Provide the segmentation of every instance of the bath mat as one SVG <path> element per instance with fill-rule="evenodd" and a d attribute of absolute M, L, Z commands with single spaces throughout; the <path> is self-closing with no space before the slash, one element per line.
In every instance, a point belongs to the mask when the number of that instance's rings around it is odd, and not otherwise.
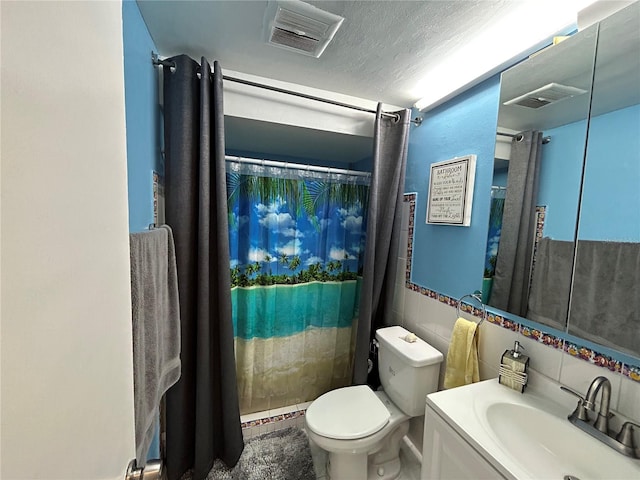
<path fill-rule="evenodd" d="M 292 427 L 264 434 L 246 441 L 243 452 L 236 466 L 230 469 L 221 460 L 216 460 L 212 469 L 207 476 L 206 480 L 315 480 L 315 476 L 312 457 L 306 433 L 300 429 Z M 183 476 L 181 480 L 191 480 L 191 474 L 189 472 Z"/>

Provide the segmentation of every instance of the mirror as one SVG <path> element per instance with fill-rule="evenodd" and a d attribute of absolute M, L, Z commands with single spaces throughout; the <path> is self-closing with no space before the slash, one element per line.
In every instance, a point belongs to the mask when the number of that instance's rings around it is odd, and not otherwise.
<path fill-rule="evenodd" d="M 503 73 L 501 79 L 496 156 L 494 171 L 493 193 L 485 276 L 491 277 L 495 272 L 497 254 L 515 246 L 501 242 L 501 231 L 518 227 L 508 224 L 502 225 L 501 212 L 504 202 L 501 190 L 505 185 L 509 195 L 521 194 L 520 186 L 509 191 L 508 172 L 510 163 L 519 162 L 524 165 L 530 161 L 526 158 L 512 158 L 512 153 L 516 154 L 518 134 L 529 130 L 541 131 L 545 143 L 539 146 L 537 191 L 533 200 L 541 210 L 539 225 L 544 236 L 572 243 L 575 237 L 583 162 L 586 139 L 597 32 L 597 25 L 592 27 L 542 51 Z M 502 299 L 496 299 L 496 289 L 500 288 L 497 278 L 493 295 L 485 294 L 490 305 L 520 316 L 528 318 L 565 331 L 568 306 L 568 294 L 571 278 L 564 273 L 552 281 L 566 296 L 553 302 L 553 309 L 547 302 L 545 311 L 527 311 L 527 300 L 512 302 L 505 299 L 511 292 L 503 291 Z M 557 100 L 546 105 L 540 101 L 543 95 L 551 97 L 552 92 L 540 92 L 548 86 L 558 91 Z M 501 288 L 506 291 L 514 285 L 508 280 Z M 534 237 L 532 232 L 527 238 L 533 250 Z M 528 294 L 529 274 L 527 278 L 524 295 Z M 562 97 L 563 90 L 576 93 Z M 519 215 L 516 214 L 512 222 L 517 224 Z M 516 239 L 510 240 L 506 241 L 516 243 Z"/>
<path fill-rule="evenodd" d="M 574 277 L 571 292 L 568 327 L 569 333 L 636 356 L 640 355 L 640 210 L 640 3 L 635 3 L 600 23 L 592 95 L 592 103 L 579 218 Z"/>
<path fill-rule="evenodd" d="M 527 130 L 539 130 L 546 141 L 540 148 L 536 232 L 531 241 L 533 252 L 524 313 L 504 310 L 585 339 L 637 356 L 640 352 L 640 304 L 636 292 L 640 284 L 640 256 L 637 252 L 640 239 L 640 106 L 640 45 L 639 4 L 635 3 L 606 19 L 539 53 L 502 74 L 494 182 L 494 193 L 504 184 L 505 153 L 501 153 L 514 135 Z M 499 253 L 496 222 L 500 202 L 492 200 L 492 213 L 485 276 L 491 275 L 496 260 L 492 256 Z"/>

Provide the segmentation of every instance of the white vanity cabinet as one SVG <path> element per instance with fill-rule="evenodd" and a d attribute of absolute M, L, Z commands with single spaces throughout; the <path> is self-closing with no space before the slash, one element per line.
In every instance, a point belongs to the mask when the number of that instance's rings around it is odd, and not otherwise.
<path fill-rule="evenodd" d="M 489 479 L 493 480 L 505 478 L 496 470 L 459 434 L 447 423 L 440 416 L 434 409 L 427 405 L 425 421 L 422 470 L 421 475 L 421 480 L 470 480 Z"/>
<path fill-rule="evenodd" d="M 533 387 L 523 394 L 499 384 L 496 378 L 473 384 L 432 393 L 427 396 L 423 446 L 422 479 L 455 480 L 475 479 L 519 480 L 558 479 L 567 478 L 593 479 L 640 480 L 640 461 L 623 455 L 607 445 L 572 425 L 566 417 L 573 407 L 573 402 L 562 405 L 543 395 Z"/>

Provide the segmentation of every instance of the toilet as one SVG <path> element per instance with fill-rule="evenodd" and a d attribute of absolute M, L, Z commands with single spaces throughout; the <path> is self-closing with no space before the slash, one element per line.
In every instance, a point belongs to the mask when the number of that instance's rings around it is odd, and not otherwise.
<path fill-rule="evenodd" d="M 439 351 L 400 326 L 377 329 L 379 374 L 383 389 L 375 392 L 365 385 L 345 387 L 328 392 L 319 397 L 308 407 L 305 417 L 306 430 L 311 441 L 328 453 L 327 476 L 334 480 L 390 480 L 398 477 L 401 468 L 399 456 L 400 443 L 408 431 L 410 418 L 424 415 L 426 395 L 437 390 L 440 366 L 443 356 Z"/>

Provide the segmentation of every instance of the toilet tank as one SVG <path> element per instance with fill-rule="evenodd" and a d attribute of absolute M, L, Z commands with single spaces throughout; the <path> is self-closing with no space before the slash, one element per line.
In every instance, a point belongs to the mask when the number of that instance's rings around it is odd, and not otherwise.
<path fill-rule="evenodd" d="M 393 326 L 376 330 L 376 337 L 379 343 L 378 358 L 379 375 L 384 391 L 399 408 L 406 414 L 413 417 L 424 415 L 426 395 L 437 391 L 440 366 L 443 359 L 443 354 L 418 337 L 415 342 L 410 343 L 406 339 L 410 332 L 399 326 Z"/>

